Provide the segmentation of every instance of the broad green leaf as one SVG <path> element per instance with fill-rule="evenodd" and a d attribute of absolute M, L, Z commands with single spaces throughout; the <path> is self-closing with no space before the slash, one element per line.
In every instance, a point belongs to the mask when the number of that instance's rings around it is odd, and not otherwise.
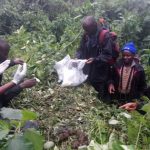
<path fill-rule="evenodd" d="M 33 147 L 32 143 L 28 142 L 23 136 L 18 135 L 8 141 L 6 148 L 6 150 L 34 150 Z"/>
<path fill-rule="evenodd" d="M 150 100 L 147 96 L 142 96 L 141 99 L 147 102 L 149 102 Z"/>
<path fill-rule="evenodd" d="M 0 112 L 1 116 L 4 118 L 17 120 L 21 120 L 22 117 L 21 110 L 17 109 L 7 108 L 3 107 Z"/>
<path fill-rule="evenodd" d="M 43 149 L 43 145 L 44 137 L 43 139 L 42 134 L 41 136 L 38 132 L 33 129 L 29 129 L 25 131 L 24 137 L 33 144 L 34 148 L 34 150 L 42 150 Z"/>
<path fill-rule="evenodd" d="M 146 104 L 142 107 L 142 110 L 146 112 L 150 112 L 150 103 Z"/>
<path fill-rule="evenodd" d="M 22 116 L 23 114 L 22 120 L 24 121 L 29 120 L 33 120 L 37 119 L 37 114 L 34 112 L 27 110 L 22 110 Z"/>
<path fill-rule="evenodd" d="M 7 122 L 0 120 L 0 140 L 2 140 L 9 132 L 9 126 Z"/>

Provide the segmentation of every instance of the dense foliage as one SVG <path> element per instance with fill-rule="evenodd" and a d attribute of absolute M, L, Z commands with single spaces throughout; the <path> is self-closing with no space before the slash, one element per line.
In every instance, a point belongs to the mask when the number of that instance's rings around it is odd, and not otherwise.
<path fill-rule="evenodd" d="M 117 109 L 116 106 L 112 106 L 106 105 L 98 100 L 95 92 L 89 85 L 85 84 L 77 88 L 61 88 L 57 82 L 57 77 L 53 68 L 54 62 L 63 58 L 66 54 L 70 54 L 73 58 L 75 52 L 78 47 L 82 32 L 80 22 L 83 17 L 87 15 L 94 15 L 96 18 L 103 17 L 108 21 L 113 31 L 117 32 L 119 41 L 121 46 L 126 42 L 131 40 L 135 42 L 141 56 L 141 62 L 145 68 L 147 76 L 147 82 L 150 82 L 150 31 L 149 27 L 150 21 L 150 2 L 147 0 L 139 1 L 141 0 L 107 0 L 95 0 L 91 1 L 79 0 L 77 1 L 69 0 L 0 0 L 0 35 L 8 41 L 11 46 L 10 57 L 19 57 L 25 60 L 28 64 L 28 77 L 36 77 L 40 79 L 40 83 L 33 89 L 24 91 L 11 106 L 22 109 L 27 108 L 38 113 L 38 117 L 41 133 L 46 140 L 53 140 L 60 150 L 67 150 L 71 149 L 71 143 L 75 137 L 68 138 L 67 140 L 60 143 L 58 137 L 56 130 L 65 127 L 65 128 L 78 129 L 82 130 L 88 134 L 90 141 L 94 139 L 95 150 L 97 145 L 99 150 L 103 146 L 108 149 L 119 150 L 124 149 L 119 145 L 123 145 L 131 149 L 140 149 L 145 150 L 149 149 L 150 139 L 150 131 L 149 104 L 143 108 L 147 113 L 143 116 L 137 112 L 131 113 L 132 119 L 127 119 L 121 115 L 122 110 Z M 37 131 L 31 130 L 24 132 L 21 130 L 17 130 L 23 126 L 19 120 L 15 125 L 4 121 L 0 122 L 0 148 L 4 147 L 4 149 L 12 149 L 13 143 L 22 143 L 17 148 L 23 147 L 26 149 L 32 149 L 39 150 L 43 148 L 37 145 L 43 143 L 43 140 Z M 11 80 L 12 70 L 6 72 L 6 81 Z M 115 125 L 109 125 L 108 121 L 113 119 L 119 121 L 119 124 Z M 13 125 L 13 127 L 15 132 L 9 136 L 9 131 Z M 32 140 L 37 136 L 37 141 L 42 141 L 42 142 L 36 142 Z M 147 97 L 143 99 L 149 101 Z M 3 133 L 3 129 L 5 129 L 5 134 Z"/>

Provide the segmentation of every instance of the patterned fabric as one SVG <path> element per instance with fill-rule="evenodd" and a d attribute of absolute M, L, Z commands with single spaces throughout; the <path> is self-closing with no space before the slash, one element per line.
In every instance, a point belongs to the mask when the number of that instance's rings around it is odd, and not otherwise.
<path fill-rule="evenodd" d="M 135 63 L 134 60 L 131 66 L 122 66 L 120 70 L 119 71 L 120 79 L 119 84 L 118 91 L 123 94 L 128 94 L 130 92 L 131 88 L 131 84 L 133 77 L 134 71 L 134 67 Z"/>

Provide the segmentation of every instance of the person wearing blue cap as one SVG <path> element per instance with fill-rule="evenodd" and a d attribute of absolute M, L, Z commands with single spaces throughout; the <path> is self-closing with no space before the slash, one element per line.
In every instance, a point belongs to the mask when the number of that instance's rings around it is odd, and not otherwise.
<path fill-rule="evenodd" d="M 119 100 L 119 104 L 120 108 L 123 108 L 130 111 L 139 108 L 139 107 L 141 103 L 140 97 L 145 94 L 144 93 L 144 92 L 147 86 L 146 83 L 144 70 L 142 66 L 135 60 L 135 55 L 137 54 L 137 50 L 133 42 L 129 42 L 124 45 L 122 49 L 122 58 L 116 62 L 116 64 L 112 67 L 112 71 L 108 82 L 108 91 L 112 99 L 116 99 Z M 136 100 L 136 102 L 133 101 Z"/>

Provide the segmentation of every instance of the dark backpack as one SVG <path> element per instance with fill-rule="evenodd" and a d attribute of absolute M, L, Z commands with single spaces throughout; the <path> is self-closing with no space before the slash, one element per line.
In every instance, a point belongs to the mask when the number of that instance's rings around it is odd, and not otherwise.
<path fill-rule="evenodd" d="M 106 33 L 107 34 L 108 32 L 111 38 L 112 46 L 112 59 L 110 63 L 112 64 L 116 62 L 116 61 L 119 56 L 120 49 L 119 47 L 119 43 L 117 41 L 117 34 L 114 32 L 110 32 L 110 27 L 106 20 L 103 18 L 99 18 L 98 24 L 102 29 L 99 35 L 99 38 L 100 44 L 104 45 L 103 44 Z"/>
<path fill-rule="evenodd" d="M 110 31 L 106 29 L 102 29 L 99 35 L 99 40 L 101 45 L 103 45 L 104 39 L 106 34 L 109 33 L 111 39 L 112 51 L 112 60 L 109 61 L 111 62 L 109 62 L 111 65 L 114 64 L 119 56 L 119 54 L 120 50 L 119 45 L 117 41 L 117 34 L 114 32 L 110 32 Z"/>

